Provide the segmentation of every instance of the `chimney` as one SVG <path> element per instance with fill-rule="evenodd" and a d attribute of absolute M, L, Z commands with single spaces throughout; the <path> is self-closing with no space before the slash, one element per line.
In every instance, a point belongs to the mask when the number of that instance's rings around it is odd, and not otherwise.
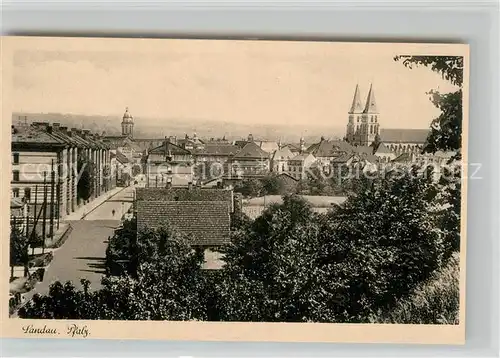
<path fill-rule="evenodd" d="M 59 131 L 60 127 L 60 123 L 55 122 L 55 123 L 52 124 L 53 130 L 55 131 Z"/>

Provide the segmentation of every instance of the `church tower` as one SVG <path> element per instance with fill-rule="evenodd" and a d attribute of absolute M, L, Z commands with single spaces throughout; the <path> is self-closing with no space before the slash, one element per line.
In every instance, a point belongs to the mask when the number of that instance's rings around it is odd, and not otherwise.
<path fill-rule="evenodd" d="M 134 127 L 133 118 L 129 111 L 127 106 L 125 113 L 124 113 L 121 125 L 122 127 L 122 135 L 124 136 L 128 136 L 132 138 L 133 138 L 133 125 Z"/>
<path fill-rule="evenodd" d="M 355 144 L 359 144 L 359 137 L 361 122 L 363 111 L 363 107 L 361 102 L 360 97 L 359 85 L 356 86 L 353 99 L 351 107 L 348 113 L 349 116 L 346 134 L 346 138 L 349 143 Z"/>
<path fill-rule="evenodd" d="M 374 90 L 372 84 L 371 84 L 364 109 L 362 114 L 360 131 L 361 129 L 360 145 L 364 146 L 368 146 L 372 144 L 375 138 L 379 132 L 379 127 L 378 116 L 379 114 L 375 98 Z"/>

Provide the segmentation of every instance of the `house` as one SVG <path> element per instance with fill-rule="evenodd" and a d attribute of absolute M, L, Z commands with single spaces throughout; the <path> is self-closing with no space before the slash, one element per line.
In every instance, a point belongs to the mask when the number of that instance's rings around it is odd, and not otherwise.
<path fill-rule="evenodd" d="M 204 183 L 211 181 L 216 178 L 221 178 L 228 170 L 229 165 L 228 164 L 231 160 L 241 149 L 240 147 L 232 144 L 221 142 L 217 143 L 215 142 L 211 142 L 206 144 L 203 148 L 193 151 L 194 165 L 194 175 L 195 179 L 203 182 Z"/>
<path fill-rule="evenodd" d="M 332 160 L 345 154 L 354 152 L 354 146 L 345 141 L 337 140 L 326 140 L 323 136 L 319 142 L 314 144 L 309 147 L 306 151 L 312 154 L 318 160 L 318 165 L 325 166 L 329 166 Z"/>
<path fill-rule="evenodd" d="M 296 156 L 290 149 L 288 146 L 286 146 L 274 152 L 271 158 L 271 170 L 276 173 L 280 174 L 289 172 L 288 165 L 289 160 Z"/>
<path fill-rule="evenodd" d="M 307 175 L 307 170 L 317 161 L 313 154 L 307 153 L 297 155 L 288 161 L 288 174 L 297 180 L 305 179 Z"/>
<path fill-rule="evenodd" d="M 143 159 L 143 172 L 146 176 L 146 187 L 152 187 L 181 186 L 186 187 L 193 182 L 193 157 L 190 151 L 170 142 L 166 137 L 162 145 L 145 152 Z"/>
<path fill-rule="evenodd" d="M 239 152 L 232 157 L 228 171 L 228 175 L 234 176 L 251 177 L 257 177 L 267 175 L 270 171 L 270 161 L 269 154 L 263 150 L 254 142 L 248 142 Z"/>
<path fill-rule="evenodd" d="M 387 163 L 392 161 L 392 160 L 396 158 L 396 153 L 388 148 L 386 144 L 382 143 L 377 144 L 379 145 L 373 146 L 372 145 L 373 153 L 373 154 L 379 158 L 381 162 Z"/>
<path fill-rule="evenodd" d="M 337 167 L 342 166 L 346 166 L 353 169 L 359 169 L 365 173 L 375 171 L 378 169 L 378 165 L 379 161 L 378 157 L 372 154 L 351 152 L 343 155 L 332 160 L 332 166 Z"/>
<path fill-rule="evenodd" d="M 203 250 L 207 261 L 217 260 L 214 254 L 216 248 L 226 245 L 230 240 L 230 225 L 231 215 L 236 207 L 232 190 L 224 189 L 178 188 L 165 189 L 161 188 L 138 188 L 136 192 L 137 216 L 137 224 L 138 230 L 145 228 L 157 228 L 163 225 L 168 225 L 181 234 L 186 236 L 192 246 Z M 220 263 L 206 262 L 209 268 L 220 267 Z"/>
<path fill-rule="evenodd" d="M 117 186 L 126 186 L 130 185 L 130 181 L 132 177 L 131 160 L 123 154 L 118 150 L 112 151 L 111 156 L 112 162 L 115 166 L 111 168 Z"/>

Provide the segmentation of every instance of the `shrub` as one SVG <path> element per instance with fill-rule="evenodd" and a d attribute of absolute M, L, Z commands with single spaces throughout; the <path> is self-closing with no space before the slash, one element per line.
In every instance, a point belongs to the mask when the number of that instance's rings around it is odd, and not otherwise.
<path fill-rule="evenodd" d="M 459 324 L 459 255 L 455 253 L 450 260 L 447 266 L 435 273 L 431 279 L 421 285 L 409 296 L 399 301 L 394 308 L 387 312 L 378 312 L 378 314 L 371 317 L 372 322 L 377 323 L 420 324 Z"/>

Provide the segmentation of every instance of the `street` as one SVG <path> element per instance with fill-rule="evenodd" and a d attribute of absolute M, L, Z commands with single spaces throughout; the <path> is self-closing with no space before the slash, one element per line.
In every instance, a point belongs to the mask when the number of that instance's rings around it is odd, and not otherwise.
<path fill-rule="evenodd" d="M 129 187 L 118 193 L 90 212 L 81 220 L 68 222 L 73 226 L 73 230 L 65 243 L 58 249 L 54 251 L 54 258 L 46 270 L 44 280 L 36 285 L 34 289 L 25 295 L 27 301 L 36 293 L 47 294 L 50 285 L 56 281 L 72 281 L 76 287 L 81 288 L 80 279 L 84 278 L 90 280 L 92 289 L 99 289 L 102 276 L 105 272 L 104 263 L 108 237 L 112 236 L 115 228 L 120 225 L 120 218 L 131 207 L 133 198 L 133 187 Z"/>

